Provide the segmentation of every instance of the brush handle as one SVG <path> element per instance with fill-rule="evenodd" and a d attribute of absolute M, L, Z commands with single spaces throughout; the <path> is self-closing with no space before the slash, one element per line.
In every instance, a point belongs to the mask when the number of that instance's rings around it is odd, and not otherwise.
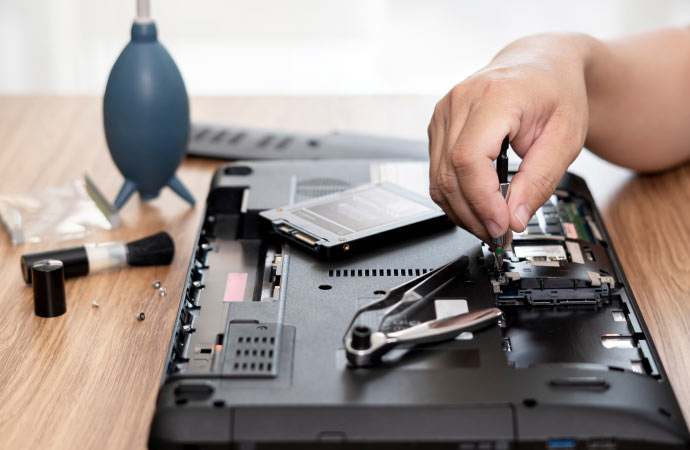
<path fill-rule="evenodd" d="M 128 257 L 126 244 L 122 241 L 114 241 L 102 243 L 88 243 L 84 245 L 88 259 L 89 273 L 95 273 L 110 270 L 121 267 L 126 266 Z"/>
<path fill-rule="evenodd" d="M 26 283 L 32 284 L 31 267 L 39 261 L 48 259 L 62 261 L 64 268 L 64 274 L 65 278 L 75 277 L 110 270 L 127 265 L 127 246 L 122 240 L 102 243 L 88 243 L 83 246 L 22 255 L 21 260 L 21 268 L 23 277 Z"/>
<path fill-rule="evenodd" d="M 57 260 L 62 261 L 64 268 L 64 277 L 67 278 L 81 276 L 85 275 L 89 273 L 88 257 L 84 247 L 75 247 L 22 255 L 20 260 L 22 273 L 25 283 L 32 284 L 32 279 L 31 275 L 33 265 L 42 260 Z"/>
<path fill-rule="evenodd" d="M 100 243 L 88 243 L 83 246 L 22 255 L 21 260 L 21 267 L 23 278 L 27 284 L 32 284 L 31 268 L 38 261 L 49 259 L 62 261 L 64 268 L 64 278 L 74 277 L 116 269 L 127 265 L 134 266 L 163 265 L 170 264 L 174 255 L 174 242 L 168 233 L 160 232 L 153 235 L 128 243 L 121 241 L 116 241 Z"/>

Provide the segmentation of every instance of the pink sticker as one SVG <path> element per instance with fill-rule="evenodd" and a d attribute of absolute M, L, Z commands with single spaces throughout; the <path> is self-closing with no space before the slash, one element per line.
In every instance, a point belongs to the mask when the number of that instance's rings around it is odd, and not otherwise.
<path fill-rule="evenodd" d="M 247 279 L 248 273 L 229 273 L 227 279 L 225 291 L 224 296 L 224 302 L 239 302 L 243 301 L 244 294 L 246 286 Z"/>

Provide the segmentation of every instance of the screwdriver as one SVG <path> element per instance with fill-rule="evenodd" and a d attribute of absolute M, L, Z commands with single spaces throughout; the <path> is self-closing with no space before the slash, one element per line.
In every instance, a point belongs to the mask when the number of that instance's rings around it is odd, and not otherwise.
<path fill-rule="evenodd" d="M 509 195 L 509 190 L 510 184 L 508 180 L 508 159 L 507 150 L 509 146 L 509 136 L 506 136 L 502 143 L 500 153 L 496 161 L 496 168 L 499 181 L 499 188 L 502 196 L 507 202 Z M 491 243 L 494 248 L 496 270 L 500 271 L 503 265 L 504 249 L 508 243 L 510 238 L 510 229 L 502 236 L 491 239 Z"/>

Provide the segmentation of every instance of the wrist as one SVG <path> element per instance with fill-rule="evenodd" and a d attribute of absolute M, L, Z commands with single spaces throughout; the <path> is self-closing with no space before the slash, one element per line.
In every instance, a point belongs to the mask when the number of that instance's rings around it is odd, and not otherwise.
<path fill-rule="evenodd" d="M 559 66 L 564 65 L 581 70 L 585 77 L 596 62 L 597 56 L 600 52 L 601 42 L 588 35 L 580 33 L 548 33 L 546 34 L 532 35 L 517 40 L 510 44 L 498 53 L 491 62 L 491 66 L 515 65 L 523 63 L 543 63 L 547 61 Z"/>

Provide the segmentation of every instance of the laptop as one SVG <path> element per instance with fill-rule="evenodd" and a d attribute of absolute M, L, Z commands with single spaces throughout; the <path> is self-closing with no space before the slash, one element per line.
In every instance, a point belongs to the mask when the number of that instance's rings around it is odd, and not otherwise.
<path fill-rule="evenodd" d="M 339 258 L 324 258 L 277 234 L 259 213 L 370 183 L 390 183 L 427 197 L 428 165 L 413 161 L 350 159 L 234 162 L 220 167 L 213 177 L 172 336 L 149 438 L 150 448 L 227 448 L 250 449 L 293 448 L 604 449 L 690 449 L 690 435 L 669 381 L 585 180 L 566 173 L 554 195 L 535 214 L 524 233 L 516 234 L 505 256 L 504 272 L 496 273 L 490 248 L 457 226 L 415 233 Z M 448 309 L 469 312 L 498 307 L 502 318 L 481 329 L 439 342 L 395 348 L 372 366 L 354 367 L 347 359 L 344 336 L 355 313 L 399 286 L 463 256 L 467 256 L 468 267 L 434 293 L 427 306 L 439 317 Z"/>

